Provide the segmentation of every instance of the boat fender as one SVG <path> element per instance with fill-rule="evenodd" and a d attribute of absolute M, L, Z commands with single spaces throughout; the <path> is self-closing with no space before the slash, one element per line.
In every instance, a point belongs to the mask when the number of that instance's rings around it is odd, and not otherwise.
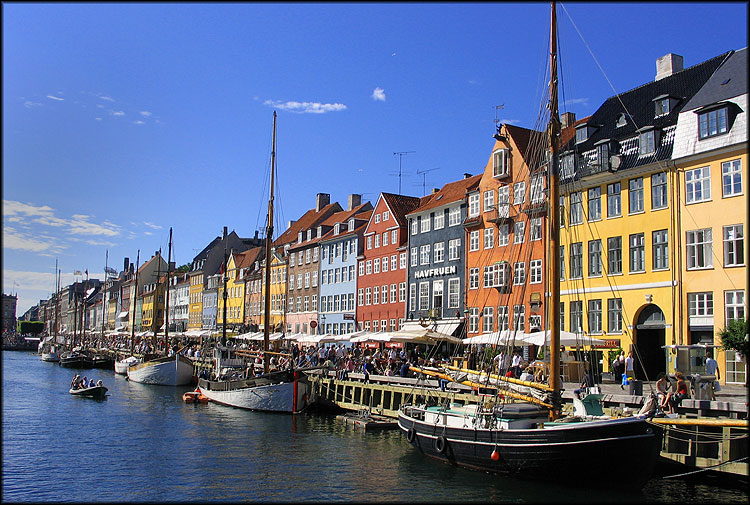
<path fill-rule="evenodd" d="M 406 433 L 406 438 L 409 443 L 413 443 L 414 440 L 416 436 L 416 433 L 414 428 L 409 428 Z"/>
<path fill-rule="evenodd" d="M 447 441 L 445 437 L 443 436 L 438 436 L 435 441 L 435 449 L 436 449 L 438 453 L 443 454 L 445 453 L 447 446 Z"/>

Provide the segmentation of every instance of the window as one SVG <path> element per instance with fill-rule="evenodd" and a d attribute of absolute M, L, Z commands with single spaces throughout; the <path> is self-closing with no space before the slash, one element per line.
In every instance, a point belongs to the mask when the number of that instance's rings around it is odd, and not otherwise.
<path fill-rule="evenodd" d="M 738 159 L 722 163 L 722 181 L 723 197 L 728 197 L 741 195 L 743 191 L 742 184 L 742 175 L 741 160 Z"/>
<path fill-rule="evenodd" d="M 524 243 L 525 227 L 525 221 L 518 221 L 514 223 L 514 244 Z"/>
<path fill-rule="evenodd" d="M 544 189 L 544 177 L 541 175 L 537 175 L 531 178 L 530 199 L 531 203 L 539 203 L 543 202 L 545 198 Z"/>
<path fill-rule="evenodd" d="M 514 305 L 513 322 L 513 329 L 521 331 L 525 331 L 525 305 Z"/>
<path fill-rule="evenodd" d="M 374 248 L 379 248 L 380 246 L 380 236 L 379 234 L 375 234 L 374 237 Z M 340 249 L 341 244 L 337 244 L 337 257 L 339 256 L 338 251 L 339 253 Z"/>
<path fill-rule="evenodd" d="M 687 204 L 711 200 L 710 167 L 703 167 L 685 171 L 685 200 Z"/>
<path fill-rule="evenodd" d="M 509 241 L 509 224 L 503 224 L 498 227 L 498 246 L 504 246 L 508 245 Z"/>
<path fill-rule="evenodd" d="M 602 304 L 601 299 L 588 300 L 588 326 L 590 334 L 601 334 L 602 330 Z"/>
<path fill-rule="evenodd" d="M 609 168 L 609 145 L 606 141 L 596 146 L 596 159 L 599 166 L 599 171 L 603 171 Z"/>
<path fill-rule="evenodd" d="M 366 240 L 368 250 L 372 249 L 372 236 L 368 236 Z M 331 260 L 331 258 L 329 258 L 329 263 Z"/>
<path fill-rule="evenodd" d="M 479 289 L 479 267 L 474 267 L 469 269 L 469 289 Z"/>
<path fill-rule="evenodd" d="M 589 277 L 602 276 L 601 244 L 601 240 L 597 239 L 598 240 L 592 240 L 588 242 L 588 273 Z"/>
<path fill-rule="evenodd" d="M 418 265 L 418 248 L 413 246 L 410 250 L 410 266 L 414 267 Z"/>
<path fill-rule="evenodd" d="M 525 283 L 525 262 L 518 262 L 514 264 L 514 274 L 513 281 L 514 285 L 521 285 Z"/>
<path fill-rule="evenodd" d="M 607 255 L 608 257 L 608 275 L 621 274 L 622 272 L 622 239 L 619 237 L 610 237 L 607 239 L 608 251 Z"/>
<path fill-rule="evenodd" d="M 399 297 L 398 301 L 401 302 L 405 302 L 406 298 L 406 284 L 405 282 L 401 282 L 398 286 L 399 293 Z"/>
<path fill-rule="evenodd" d="M 460 283 L 460 279 L 456 278 L 448 279 L 448 308 L 459 308 Z"/>
<path fill-rule="evenodd" d="M 479 215 L 479 193 L 474 193 L 469 196 L 468 201 L 469 205 L 468 214 L 469 217 L 475 217 Z"/>
<path fill-rule="evenodd" d="M 629 192 L 628 196 L 629 200 L 629 214 L 644 212 L 643 178 L 641 177 L 629 180 Z"/>
<path fill-rule="evenodd" d="M 449 260 L 458 260 L 460 257 L 460 251 L 461 239 L 459 238 L 450 240 L 448 244 L 449 251 Z"/>
<path fill-rule="evenodd" d="M 588 189 L 588 221 L 597 221 L 601 219 L 601 187 L 596 187 Z"/>
<path fill-rule="evenodd" d="M 509 169 L 508 157 L 509 151 L 506 149 L 500 149 L 493 152 L 493 177 L 499 177 L 507 175 L 509 172 L 508 167 Z"/>
<path fill-rule="evenodd" d="M 731 291 L 725 291 L 725 324 L 728 324 L 732 320 L 741 319 L 745 319 L 745 292 L 742 290 L 733 290 Z"/>
<path fill-rule="evenodd" d="M 363 276 L 365 273 L 365 263 L 364 261 L 360 261 L 359 264 L 359 276 Z M 323 281 L 322 283 L 324 284 L 325 282 Z"/>
<path fill-rule="evenodd" d="M 614 298 L 612 299 L 608 299 L 608 333 L 622 333 L 622 300 L 619 298 Z"/>
<path fill-rule="evenodd" d="M 420 246 L 420 265 L 426 265 L 430 264 L 430 258 L 431 244 L 425 244 Z"/>
<path fill-rule="evenodd" d="M 494 228 L 490 227 L 484 229 L 484 249 L 489 249 L 493 248 L 494 244 Z"/>
<path fill-rule="evenodd" d="M 372 302 L 375 306 L 376 305 L 380 303 L 380 287 L 375 285 L 372 289 Z M 338 297 L 338 295 L 335 296 Z"/>
<path fill-rule="evenodd" d="M 387 272 L 389 263 L 388 262 L 388 257 L 386 256 L 384 257 L 383 257 L 381 262 L 382 264 L 382 272 Z"/>
<path fill-rule="evenodd" d="M 498 217 L 509 217 L 509 213 L 510 195 L 509 197 L 510 186 L 506 186 L 502 186 L 497 189 L 498 195 L 498 202 L 497 206 L 498 210 Z"/>
<path fill-rule="evenodd" d="M 570 195 L 570 219 L 569 221 L 570 225 L 575 225 L 579 224 L 583 222 L 582 192 L 572 192 Z"/>
<path fill-rule="evenodd" d="M 477 333 L 479 328 L 479 308 L 475 307 L 471 307 L 469 310 L 468 327 L 468 333 Z"/>
<path fill-rule="evenodd" d="M 575 155 L 567 155 L 562 157 L 561 161 L 560 172 L 560 179 L 563 180 L 573 178 L 575 174 Z"/>
<path fill-rule="evenodd" d="M 486 333 L 492 332 L 494 327 L 494 307 L 484 307 L 482 317 L 483 324 L 482 327 L 482 331 Z"/>
<path fill-rule="evenodd" d="M 621 216 L 621 184 L 617 182 L 607 185 L 607 216 L 608 218 Z"/>
<path fill-rule="evenodd" d="M 571 301 L 570 304 L 570 332 L 578 333 L 582 331 L 582 301 Z"/>
<path fill-rule="evenodd" d="M 382 244 L 384 247 L 388 245 L 389 241 L 388 242 L 389 236 L 389 232 L 387 231 L 382 234 Z"/>
<path fill-rule="evenodd" d="M 565 198 L 562 194 L 559 198 L 559 205 L 558 203 L 559 210 L 560 228 L 564 228 L 565 226 Z"/>
<path fill-rule="evenodd" d="M 484 212 L 488 211 L 495 208 L 495 194 L 494 190 L 484 191 Z"/>
<path fill-rule="evenodd" d="M 460 217 L 461 215 L 460 211 L 460 207 L 454 207 L 449 209 L 449 226 L 455 226 L 459 225 L 461 221 Z"/>
<path fill-rule="evenodd" d="M 409 286 L 409 310 L 411 311 L 415 311 L 416 309 L 416 284 L 410 283 Z"/>
<path fill-rule="evenodd" d="M 724 258 L 724 266 L 727 267 L 744 265 L 744 232 L 742 223 L 737 225 L 723 226 Z"/>
<path fill-rule="evenodd" d="M 395 230 L 391 230 L 391 244 L 396 245 L 397 245 L 398 237 L 398 230 L 394 229 Z"/>
<path fill-rule="evenodd" d="M 391 265 L 390 270 L 393 271 L 397 270 L 398 266 L 398 256 L 394 254 L 394 255 L 391 256 Z"/>
<path fill-rule="evenodd" d="M 470 239 L 469 250 L 472 251 L 478 251 L 479 249 L 479 230 L 474 230 L 470 232 Z"/>
<path fill-rule="evenodd" d="M 309 288 L 310 286 L 310 272 L 306 272 L 304 276 L 304 286 L 305 288 Z"/>
<path fill-rule="evenodd" d="M 530 224 L 530 241 L 536 241 L 541 240 L 542 236 L 542 217 L 536 217 L 531 219 Z"/>
<path fill-rule="evenodd" d="M 651 154 L 655 152 L 655 134 L 654 130 L 648 130 L 650 131 L 643 132 L 639 134 L 638 145 L 639 155 Z"/>
<path fill-rule="evenodd" d="M 390 289 L 390 303 L 395 303 L 397 302 L 398 294 L 398 285 L 394 283 L 395 284 L 391 284 Z"/>
<path fill-rule="evenodd" d="M 319 248 L 317 247 L 316 246 L 313 250 L 313 256 L 312 261 L 314 262 L 318 262 L 319 254 Z"/>
<path fill-rule="evenodd" d="M 441 210 L 436 213 L 434 217 L 434 228 L 435 230 L 442 229 L 444 228 L 445 222 L 445 215 L 443 211 Z"/>
<path fill-rule="evenodd" d="M 565 270 L 564 249 L 564 245 L 560 245 L 562 246 L 559 246 L 559 263 L 560 277 L 560 281 L 565 280 Z"/>
<path fill-rule="evenodd" d="M 423 233 L 429 232 L 431 228 L 431 223 L 429 214 L 425 216 L 422 216 L 420 220 L 420 232 Z"/>
<path fill-rule="evenodd" d="M 686 232 L 687 270 L 695 269 L 708 268 L 713 268 L 712 235 L 712 231 L 710 227 L 705 229 L 695 230 Z"/>
<path fill-rule="evenodd" d="M 669 268 L 668 258 L 669 260 L 668 239 L 668 230 L 659 230 L 652 232 L 652 270 L 665 270 Z"/>
<path fill-rule="evenodd" d="M 433 262 L 443 262 L 444 260 L 444 242 L 439 242 L 434 244 L 434 247 Z"/>
<path fill-rule="evenodd" d="M 372 273 L 372 260 L 366 260 L 366 274 L 369 275 Z"/>
<path fill-rule="evenodd" d="M 373 274 L 377 274 L 380 273 L 380 258 L 375 258 L 373 261 Z M 339 269 L 336 269 L 336 282 L 340 282 L 340 278 Z"/>
<path fill-rule="evenodd" d="M 668 206 L 667 187 L 667 179 L 665 171 L 651 176 L 651 206 L 652 210 L 665 208 Z"/>
<path fill-rule="evenodd" d="M 308 264 L 311 262 L 312 249 L 307 249 L 305 252 L 305 263 Z"/>
<path fill-rule="evenodd" d="M 488 266 L 483 266 L 483 287 L 488 288 L 486 287 L 491 287 L 495 286 L 495 265 Z"/>
<path fill-rule="evenodd" d="M 399 254 L 399 269 L 406 269 L 406 252 L 403 252 Z"/>
<path fill-rule="evenodd" d="M 372 295 L 371 289 L 372 288 L 368 287 L 366 288 L 365 289 L 365 305 L 371 305 Z"/>
<path fill-rule="evenodd" d="M 509 326 L 509 321 L 508 306 L 498 306 L 498 331 L 508 330 Z"/>
<path fill-rule="evenodd" d="M 670 101 L 668 96 L 663 98 L 657 99 L 653 102 L 655 102 L 655 117 L 657 117 L 668 114 L 670 111 Z"/>
<path fill-rule="evenodd" d="M 562 301 L 559 305 L 560 305 L 559 318 L 559 326 L 561 330 L 564 328 L 565 321 L 565 317 L 564 304 Z"/>
<path fill-rule="evenodd" d="M 420 311 L 429 309 L 429 282 L 421 282 L 419 285 L 419 309 Z"/>
<path fill-rule="evenodd" d="M 537 284 L 542 282 L 542 259 L 536 260 L 530 260 L 530 284 Z"/>
<path fill-rule="evenodd" d="M 419 225 L 418 220 L 416 217 L 411 219 L 411 234 L 412 236 L 417 235 L 417 234 L 419 230 Z"/>
<path fill-rule="evenodd" d="M 360 306 L 364 305 L 364 290 L 363 288 L 359 288 L 357 294 L 357 304 Z"/>
<path fill-rule="evenodd" d="M 576 129 L 576 144 L 584 142 L 588 139 L 588 127 L 584 125 Z"/>
<path fill-rule="evenodd" d="M 524 203 L 525 199 L 525 194 L 526 188 L 525 181 L 520 181 L 513 184 L 514 200 L 514 204 L 518 205 Z"/>
<path fill-rule="evenodd" d="M 289 254 L 289 258 L 290 266 L 294 266 L 295 265 L 296 253 L 292 252 Z"/>
<path fill-rule="evenodd" d="M 643 233 L 629 235 L 630 249 L 630 273 L 639 272 L 645 272 L 645 238 Z"/>
<path fill-rule="evenodd" d="M 570 244 L 570 279 L 583 278 L 583 261 L 582 242 Z"/>
<path fill-rule="evenodd" d="M 699 293 L 688 293 L 687 297 L 688 299 L 688 306 L 689 316 L 695 316 L 702 317 L 713 316 L 713 292 L 701 292 Z"/>
<path fill-rule="evenodd" d="M 699 114 L 698 118 L 699 126 L 699 138 L 700 140 L 722 134 L 727 132 L 727 107 L 713 110 Z"/>

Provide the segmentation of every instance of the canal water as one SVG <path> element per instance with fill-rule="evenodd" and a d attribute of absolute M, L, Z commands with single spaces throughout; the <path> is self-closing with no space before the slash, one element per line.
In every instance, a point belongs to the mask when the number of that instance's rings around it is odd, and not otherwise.
<path fill-rule="evenodd" d="M 2 502 L 187 502 L 191 501 L 310 502 L 338 501 L 381 502 L 644 503 L 746 503 L 747 491 L 675 480 L 652 479 L 643 490 L 628 488 L 628 475 L 611 475 L 604 466 L 581 461 L 581 480 L 562 487 L 468 471 L 429 460 L 413 450 L 398 431 L 364 433 L 348 428 L 334 416 L 313 413 L 294 416 L 251 412 L 213 404 L 187 405 L 180 398 L 187 389 L 136 384 L 108 370 L 73 370 L 40 361 L 37 355 L 25 352 L 2 352 Z M 67 391 L 75 372 L 104 381 L 110 395 L 102 401 L 71 396 Z M 580 490 L 587 479 L 607 479 L 612 485 L 601 491 Z"/>

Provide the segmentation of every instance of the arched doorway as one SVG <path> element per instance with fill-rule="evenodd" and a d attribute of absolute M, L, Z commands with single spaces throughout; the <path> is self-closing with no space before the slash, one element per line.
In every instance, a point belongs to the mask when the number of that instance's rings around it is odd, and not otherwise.
<path fill-rule="evenodd" d="M 648 304 L 641 309 L 636 320 L 634 336 L 634 343 L 636 360 L 635 365 L 636 379 L 653 381 L 660 372 L 666 372 L 666 362 L 664 354 L 665 336 L 666 323 L 663 311 L 656 304 Z"/>

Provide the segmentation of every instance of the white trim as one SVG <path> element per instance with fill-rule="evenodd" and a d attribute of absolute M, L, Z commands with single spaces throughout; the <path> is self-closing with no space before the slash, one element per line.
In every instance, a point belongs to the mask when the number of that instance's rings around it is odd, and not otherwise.
<path fill-rule="evenodd" d="M 622 286 L 616 286 L 614 291 L 622 291 L 644 289 L 659 288 L 677 286 L 679 282 L 675 281 L 664 281 L 662 282 L 633 284 Z M 581 289 L 565 290 L 560 290 L 560 295 L 565 295 L 609 292 L 613 290 L 609 285 L 604 287 L 598 287 Z"/>

